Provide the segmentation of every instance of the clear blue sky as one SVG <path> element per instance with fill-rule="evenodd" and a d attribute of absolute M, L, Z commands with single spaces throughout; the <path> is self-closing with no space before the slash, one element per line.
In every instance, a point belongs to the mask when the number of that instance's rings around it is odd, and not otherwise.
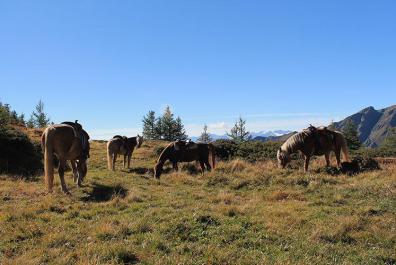
<path fill-rule="evenodd" d="M 191 136 L 198 134 L 204 123 L 208 123 L 211 132 L 222 133 L 241 115 L 246 118 L 250 130 L 301 129 L 310 123 L 325 124 L 370 105 L 382 108 L 396 103 L 396 1 L 366 0 L 297 1 L 293 0 L 255 1 L 212 0 L 204 1 L 86 1 L 35 1 L 1 0 L 0 5 L 0 100 L 11 104 L 14 109 L 29 115 L 39 99 L 43 100 L 47 111 L 55 122 L 79 119 L 96 138 L 106 138 L 115 133 L 135 134 L 141 129 L 141 117 L 150 110 L 161 111 L 165 105 L 170 105 L 176 114 L 181 116 Z"/>

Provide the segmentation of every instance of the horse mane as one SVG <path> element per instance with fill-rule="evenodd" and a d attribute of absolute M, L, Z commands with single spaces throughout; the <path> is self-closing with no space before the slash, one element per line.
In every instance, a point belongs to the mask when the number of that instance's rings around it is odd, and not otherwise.
<path fill-rule="evenodd" d="M 158 159 L 158 161 L 162 161 L 164 156 L 165 156 L 170 149 L 170 148 L 174 147 L 174 142 L 172 142 L 168 144 L 163 150 L 160 155 Z"/>
<path fill-rule="evenodd" d="M 281 146 L 281 148 L 283 151 L 287 151 L 288 153 L 292 153 L 296 151 L 299 146 L 301 146 L 301 144 L 304 144 L 307 139 L 307 138 L 311 136 L 311 132 L 308 130 L 304 130 L 301 132 L 299 132 L 293 135 L 287 139 L 285 143 Z"/>

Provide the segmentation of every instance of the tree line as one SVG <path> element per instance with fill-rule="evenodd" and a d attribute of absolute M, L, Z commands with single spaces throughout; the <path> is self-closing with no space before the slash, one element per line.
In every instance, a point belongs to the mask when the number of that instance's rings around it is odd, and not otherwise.
<path fill-rule="evenodd" d="M 30 119 L 26 120 L 24 112 L 19 114 L 14 110 L 13 110 L 9 104 L 0 102 L 0 126 L 3 127 L 10 124 L 17 125 L 30 128 L 44 128 L 51 124 L 50 118 L 48 116 L 44 111 L 44 104 L 41 99 L 36 106 L 34 111 L 31 114 Z"/>

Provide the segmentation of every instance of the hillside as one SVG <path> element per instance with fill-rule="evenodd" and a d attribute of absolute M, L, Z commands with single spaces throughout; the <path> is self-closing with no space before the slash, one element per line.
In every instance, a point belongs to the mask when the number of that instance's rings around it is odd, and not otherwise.
<path fill-rule="evenodd" d="M 152 168 L 157 157 L 157 148 L 166 142 L 146 142 L 134 153 L 131 170 L 120 170 L 121 159 L 119 159 L 116 173 L 106 170 L 105 142 L 93 142 L 88 174 L 83 188 L 77 189 L 72 182 L 71 171 L 66 174 L 67 183 L 72 195 L 66 196 L 60 192 L 58 176 L 54 194 L 45 195 L 42 175 L 32 181 L 14 180 L 6 176 L 0 176 L 0 264 L 250 264 L 395 264 L 396 190 L 396 164 L 381 164 L 384 170 L 364 173 L 353 177 L 342 175 L 334 176 L 323 173 L 318 169 L 324 165 L 323 159 L 313 161 L 311 174 L 304 174 L 301 170 L 301 163 L 296 163 L 292 169 L 279 170 L 274 160 L 252 164 L 243 161 L 219 162 L 216 170 L 202 176 L 197 173 L 193 164 L 183 166 L 178 174 L 167 171 L 159 181 L 152 178 Z"/>
<path fill-rule="evenodd" d="M 386 137 L 389 131 L 392 127 L 396 127 L 396 104 L 387 108 L 377 110 L 372 107 L 366 108 L 350 116 L 339 122 L 335 122 L 334 124 L 337 129 L 340 130 L 350 121 L 351 121 L 357 126 L 360 140 L 365 146 L 372 147 L 378 147 L 383 141 Z"/>

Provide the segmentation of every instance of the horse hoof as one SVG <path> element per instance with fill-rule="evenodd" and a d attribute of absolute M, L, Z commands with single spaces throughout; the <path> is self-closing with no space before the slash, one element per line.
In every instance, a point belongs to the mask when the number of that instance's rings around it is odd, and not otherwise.
<path fill-rule="evenodd" d="M 71 193 L 67 190 L 62 190 L 65 195 L 69 195 L 70 197 Z"/>

